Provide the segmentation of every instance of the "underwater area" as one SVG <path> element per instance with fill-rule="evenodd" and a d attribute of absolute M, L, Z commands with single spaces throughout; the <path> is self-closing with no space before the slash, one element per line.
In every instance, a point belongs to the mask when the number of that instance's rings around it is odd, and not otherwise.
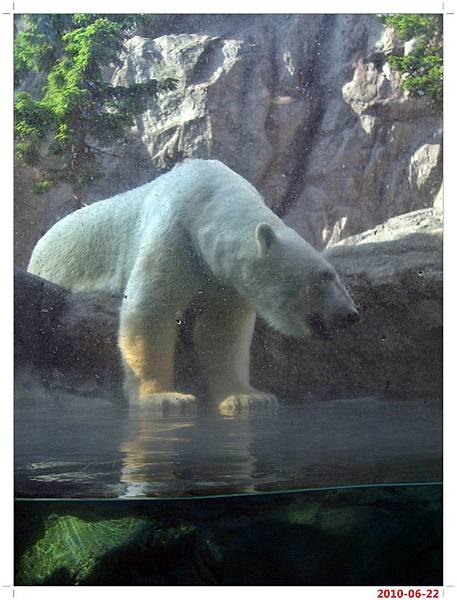
<path fill-rule="evenodd" d="M 370 585 L 442 585 L 442 486 L 421 484 L 327 489 L 297 492 L 197 498 L 109 501 L 65 501 L 25 500 L 16 502 L 16 585 Z"/>

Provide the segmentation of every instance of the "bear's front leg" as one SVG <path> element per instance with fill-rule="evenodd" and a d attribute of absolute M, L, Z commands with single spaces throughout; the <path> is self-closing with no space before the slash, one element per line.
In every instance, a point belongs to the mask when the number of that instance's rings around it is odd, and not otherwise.
<path fill-rule="evenodd" d="M 166 306 L 159 316 L 151 307 L 148 311 L 143 311 L 138 307 L 129 307 L 126 302 L 121 309 L 119 340 L 119 346 L 121 351 L 125 374 L 124 389 L 130 404 L 162 411 L 185 408 L 194 403 L 196 399 L 193 395 L 179 392 L 175 390 L 174 379 L 174 355 L 177 332 L 176 325 L 175 309 L 171 306 Z"/>
<path fill-rule="evenodd" d="M 216 294 L 208 299 L 202 309 L 195 328 L 195 343 L 203 370 L 207 379 L 211 398 L 218 406 L 219 412 L 224 415 L 230 415 L 247 410 L 274 409 L 278 408 L 278 402 L 274 394 L 257 390 L 249 384 L 250 349 L 256 316 L 254 311 L 235 293 L 229 295 L 226 291 L 222 299 Z"/>

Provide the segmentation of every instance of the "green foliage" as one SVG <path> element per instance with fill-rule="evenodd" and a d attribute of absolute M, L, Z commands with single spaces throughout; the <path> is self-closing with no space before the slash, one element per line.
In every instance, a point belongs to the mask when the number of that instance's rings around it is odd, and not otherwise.
<path fill-rule="evenodd" d="M 45 79 L 37 98 L 22 90 L 16 94 L 15 111 L 16 156 L 26 164 L 37 165 L 52 157 L 53 168 L 41 168 L 42 180 L 35 188 L 43 193 L 55 181 L 65 181 L 77 187 L 87 183 L 100 175 L 98 164 L 99 156 L 105 152 L 99 147 L 116 142 L 133 122 L 134 115 L 146 110 L 148 101 L 159 93 L 175 89 L 176 81 L 170 78 L 159 81 L 152 79 L 144 83 L 127 86 L 112 86 L 103 79 L 103 68 L 116 63 L 124 41 L 131 33 L 134 27 L 146 19 L 142 16 L 76 14 L 72 15 L 38 15 L 26 17 L 26 29 L 17 34 L 15 42 L 15 76 L 17 85 L 31 72 L 44 73 Z"/>
<path fill-rule="evenodd" d="M 61 42 L 61 34 L 72 25 L 72 15 L 34 15 L 22 17 L 27 28 L 16 35 L 14 47 L 14 60 L 15 82 L 17 86 L 30 71 L 40 72 L 48 71 L 56 60 L 63 52 L 63 46 Z"/>
<path fill-rule="evenodd" d="M 47 191 L 52 185 L 52 181 L 44 179 L 39 180 L 41 181 L 36 182 L 33 188 L 33 191 L 38 194 L 41 194 Z"/>
<path fill-rule="evenodd" d="M 433 107 L 438 109 L 442 108 L 443 88 L 443 28 L 441 15 L 394 14 L 380 16 L 385 25 L 393 26 L 401 40 L 409 40 L 415 38 L 416 42 L 410 53 L 405 56 L 389 56 L 390 65 L 404 75 L 402 85 L 413 97 L 428 96 Z"/>
<path fill-rule="evenodd" d="M 401 40 L 407 40 L 424 35 L 430 39 L 437 35 L 442 37 L 442 19 L 441 15 L 402 14 L 392 14 L 381 16 L 382 21 L 387 25 L 393 27 L 396 31 Z"/>

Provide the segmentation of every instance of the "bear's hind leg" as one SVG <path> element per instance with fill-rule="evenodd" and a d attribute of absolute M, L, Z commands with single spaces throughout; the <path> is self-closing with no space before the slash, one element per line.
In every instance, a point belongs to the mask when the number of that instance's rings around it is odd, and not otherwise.
<path fill-rule="evenodd" d="M 252 387 L 249 382 L 250 347 L 256 318 L 255 312 L 237 296 L 232 297 L 214 298 L 205 303 L 196 323 L 194 335 L 195 344 L 203 371 L 207 379 L 211 399 L 218 403 L 220 414 L 231 415 L 242 410 L 262 408 L 277 408 L 277 398 L 272 394 L 259 391 Z"/>

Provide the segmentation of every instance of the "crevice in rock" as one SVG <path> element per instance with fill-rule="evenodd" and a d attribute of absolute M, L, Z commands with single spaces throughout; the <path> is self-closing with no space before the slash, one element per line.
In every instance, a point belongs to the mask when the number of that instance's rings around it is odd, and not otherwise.
<path fill-rule="evenodd" d="M 320 27 L 320 33 L 315 43 L 313 60 L 308 69 L 300 69 L 299 74 L 299 81 L 301 85 L 301 93 L 303 97 L 311 97 L 312 114 L 306 116 L 306 121 L 303 128 L 299 128 L 292 141 L 291 150 L 291 155 L 296 156 L 295 166 L 291 170 L 288 187 L 276 210 L 278 216 L 283 217 L 299 197 L 302 190 L 306 174 L 308 159 L 314 147 L 314 142 L 324 115 L 324 91 L 321 82 L 321 72 L 323 59 L 320 52 L 324 45 L 330 38 L 334 28 L 335 20 L 333 15 L 325 15 Z"/>
<path fill-rule="evenodd" d="M 208 40 L 193 69 L 191 81 L 187 85 L 198 85 L 206 82 L 213 77 L 217 69 L 217 65 L 223 65 L 223 40 L 219 37 Z"/>
<path fill-rule="evenodd" d="M 276 59 L 278 51 L 277 37 L 274 31 L 273 33 L 269 53 L 271 67 L 269 80 L 266 85 L 270 92 L 270 97 L 272 98 L 277 94 L 279 86 L 279 77 L 277 61 Z M 278 129 L 275 123 L 274 114 L 274 104 L 270 103 L 264 123 L 264 129 L 266 138 L 271 147 L 276 148 L 278 141 Z M 256 183 L 261 187 L 263 181 L 274 166 L 276 159 L 275 153 L 267 163 L 263 172 L 259 175 Z M 276 208 L 273 204 L 272 209 Z"/>

